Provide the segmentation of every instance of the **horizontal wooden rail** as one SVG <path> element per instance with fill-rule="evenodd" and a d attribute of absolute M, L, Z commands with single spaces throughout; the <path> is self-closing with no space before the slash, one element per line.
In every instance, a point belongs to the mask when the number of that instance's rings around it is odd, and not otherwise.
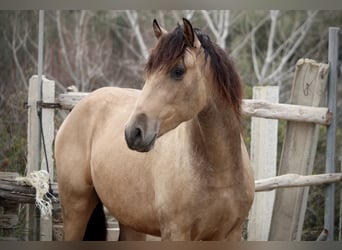
<path fill-rule="evenodd" d="M 68 92 L 70 93 L 60 94 L 59 96 L 57 100 L 57 101 L 60 105 L 61 108 L 64 109 L 70 110 L 71 109 L 86 96 L 90 93 L 86 92 Z"/>
<path fill-rule="evenodd" d="M 35 201 L 36 196 L 36 192 L 35 188 L 29 185 L 23 184 L 14 179 L 8 179 L 0 178 L 0 200 L 2 199 L 11 201 L 15 201 L 19 203 L 27 203 L 34 204 L 36 200 Z M 57 197 L 58 197 L 58 188 L 57 183 L 52 183 L 52 194 Z M 53 200 L 53 202 L 58 202 L 57 198 L 56 200 Z"/>
<path fill-rule="evenodd" d="M 251 116 L 264 118 L 277 119 L 281 119 L 293 121 L 305 122 L 309 122 L 319 124 L 326 125 L 330 124 L 332 116 L 331 112 L 325 107 L 314 107 L 298 105 L 273 103 L 265 101 L 257 100 L 252 100 L 245 99 L 243 102 L 243 110 L 244 114 Z"/>
<path fill-rule="evenodd" d="M 269 191 L 280 188 L 299 187 L 318 185 L 324 184 L 328 184 L 342 181 L 342 173 L 334 173 L 332 174 L 328 174 L 310 175 L 306 176 L 295 174 L 287 174 L 271 178 L 263 179 L 255 181 L 255 187 L 256 185 L 255 192 Z"/>
<path fill-rule="evenodd" d="M 269 191 L 280 188 L 285 188 L 300 187 L 318 185 L 334 183 L 342 181 L 342 173 L 335 173 L 331 174 L 322 174 L 306 176 L 295 174 L 287 174 L 271 178 L 256 180 L 255 183 L 255 191 L 258 192 Z M 12 179 L 4 179 L 0 178 L 0 199 L 16 201 L 19 203 L 35 203 L 35 189 L 31 186 L 19 184 L 16 180 Z M 57 198 L 58 196 L 58 187 L 57 183 L 52 183 L 52 194 Z M 57 199 L 53 201 L 58 203 Z"/>
<path fill-rule="evenodd" d="M 293 121 L 304 122 L 309 122 L 324 125 L 329 125 L 331 121 L 332 116 L 327 107 L 313 107 L 297 105 L 273 103 L 265 101 L 257 100 L 244 99 L 242 105 L 242 110 L 245 115 L 250 116 L 272 119 L 281 119 Z M 63 109 L 71 110 L 79 101 L 89 94 L 85 92 L 70 92 L 72 93 L 60 94 L 58 100 L 59 106 Z"/>

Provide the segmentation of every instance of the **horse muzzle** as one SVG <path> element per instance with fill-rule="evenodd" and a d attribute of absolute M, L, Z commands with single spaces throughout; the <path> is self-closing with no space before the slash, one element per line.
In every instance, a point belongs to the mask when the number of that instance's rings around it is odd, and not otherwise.
<path fill-rule="evenodd" d="M 136 115 L 131 118 L 126 125 L 125 130 L 125 139 L 128 147 L 133 150 L 140 152 L 149 152 L 153 147 L 155 142 L 158 135 L 159 127 L 159 122 L 155 120 L 150 119 L 143 113 Z"/>

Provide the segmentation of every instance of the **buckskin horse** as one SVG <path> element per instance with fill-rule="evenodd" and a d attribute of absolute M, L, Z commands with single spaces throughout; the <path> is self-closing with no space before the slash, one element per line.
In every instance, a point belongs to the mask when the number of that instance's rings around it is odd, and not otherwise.
<path fill-rule="evenodd" d="M 254 197 L 254 181 L 248 155 L 241 133 L 241 115 L 242 85 L 238 74 L 232 61 L 218 45 L 211 41 L 209 37 L 198 29 L 194 29 L 188 20 L 183 19 L 183 23 L 170 32 L 165 31 L 154 19 L 153 28 L 157 41 L 156 46 L 152 49 L 146 64 L 144 74 L 145 83 L 141 91 L 127 88 L 105 87 L 94 91 L 77 104 L 67 117 L 59 129 L 55 142 L 55 151 L 60 199 L 63 212 L 65 240 L 105 240 L 105 218 L 103 206 L 120 222 L 120 240 L 142 239 L 143 234 L 160 235 L 162 240 L 241 240 L 242 226 L 247 216 Z"/>

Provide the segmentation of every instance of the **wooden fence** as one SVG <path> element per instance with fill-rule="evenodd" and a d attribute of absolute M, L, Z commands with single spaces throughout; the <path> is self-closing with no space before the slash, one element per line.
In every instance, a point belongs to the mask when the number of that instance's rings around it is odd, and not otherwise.
<path fill-rule="evenodd" d="M 278 89 L 274 87 L 255 88 L 253 100 L 243 100 L 243 114 L 252 116 L 252 138 L 251 159 L 256 175 L 256 191 L 260 192 L 287 187 L 299 187 L 338 182 L 342 180 L 342 173 L 332 173 L 317 175 L 312 175 L 312 168 L 317 142 L 319 125 L 329 125 L 333 119 L 333 115 L 327 107 L 318 107 L 326 94 L 326 85 L 329 68 L 327 64 L 319 64 L 311 60 L 302 59 L 297 62 L 296 74 L 293 85 L 291 104 L 278 104 Z M 33 76 L 30 81 L 30 90 L 28 102 L 29 125 L 28 130 L 28 173 L 41 169 L 49 170 L 51 180 L 54 181 L 52 152 L 54 135 L 54 108 L 70 109 L 89 93 L 83 93 L 73 92 L 62 94 L 55 101 L 54 96 L 54 82 L 43 77 L 42 86 L 40 86 L 37 76 Z M 250 240 L 299 240 L 306 206 L 308 188 L 294 188 L 290 189 L 280 189 L 263 196 L 258 193 L 251 212 L 248 235 Z M 55 238 L 60 225 L 53 226 L 53 218 L 36 220 L 37 212 L 35 207 L 31 205 L 27 209 L 28 235 L 27 240 L 51 240 Z M 12 185 L 18 185 L 12 180 L 4 180 L 0 179 L 0 198 L 10 200 L 13 194 L 17 202 L 19 196 L 28 198 L 23 202 L 34 203 L 32 189 L 24 189 L 29 190 L 27 194 L 19 187 L 20 191 Z M 276 162 L 277 128 L 277 119 L 289 120 L 281 160 L 281 170 L 277 172 Z M 278 206 L 275 210 L 270 204 L 275 200 L 285 206 L 288 199 L 296 201 L 294 209 L 290 207 L 292 220 L 282 213 L 282 208 Z M 295 146 L 304 143 L 305 152 L 297 152 Z M 54 195 L 59 193 L 57 185 L 53 184 Z M 42 126 L 40 126 L 38 113 L 42 111 Z M 41 87 L 44 91 L 42 98 L 37 95 Z M 277 235 L 282 232 L 282 238 Z"/>

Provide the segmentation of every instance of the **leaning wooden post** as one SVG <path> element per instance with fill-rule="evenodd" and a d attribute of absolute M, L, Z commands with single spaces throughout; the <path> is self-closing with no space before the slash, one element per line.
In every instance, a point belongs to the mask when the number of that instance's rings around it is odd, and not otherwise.
<path fill-rule="evenodd" d="M 29 174 L 40 169 L 41 159 L 41 150 L 40 129 L 40 125 L 38 113 L 38 109 L 37 102 L 41 100 L 40 97 L 40 83 L 36 74 L 30 78 L 29 82 L 28 105 L 27 103 L 28 111 L 28 117 L 27 146 L 27 174 Z M 37 209 L 33 203 L 33 205 L 29 204 L 31 205 L 27 205 L 26 220 L 27 240 L 39 240 L 39 229 L 38 224 L 39 214 Z"/>
<path fill-rule="evenodd" d="M 277 175 L 281 175 L 291 173 L 303 175 L 311 175 L 316 151 L 319 133 L 319 125 L 315 124 L 290 121 L 287 125 L 279 167 L 279 171 Z M 297 188 L 277 190 L 275 200 L 270 233 L 269 240 L 278 240 L 282 241 L 297 240 L 301 240 L 302 229 L 305 213 L 309 188 Z M 310 106 L 319 106 L 325 98 L 327 80 L 328 76 L 328 64 L 321 64 L 309 59 L 300 59 L 297 63 L 291 94 L 291 99 L 289 103 Z"/>
<path fill-rule="evenodd" d="M 50 108 L 42 108 L 42 138 L 41 138 L 44 142 L 44 144 L 42 140 L 41 157 L 42 161 L 41 166 L 41 170 L 46 170 L 49 174 L 50 178 L 50 182 L 54 182 L 54 167 L 53 152 L 54 130 L 54 118 L 55 110 Z M 42 88 L 42 99 L 43 103 L 55 103 L 55 82 L 47 79 L 43 77 Z M 45 217 L 41 216 L 40 221 L 40 240 L 45 241 L 52 241 L 52 216 Z"/>
<path fill-rule="evenodd" d="M 329 42 L 328 59 L 330 67 L 329 74 L 328 102 L 328 108 L 333 114 L 331 123 L 328 127 L 327 132 L 326 163 L 326 173 L 334 173 L 336 168 L 336 121 L 337 89 L 338 71 L 339 37 L 339 33 L 340 29 L 332 26 L 329 30 Z M 335 198 L 335 184 L 331 184 L 326 188 L 325 199 L 325 205 L 324 226 L 328 231 L 328 236 L 327 240 L 334 240 L 334 220 Z"/>

